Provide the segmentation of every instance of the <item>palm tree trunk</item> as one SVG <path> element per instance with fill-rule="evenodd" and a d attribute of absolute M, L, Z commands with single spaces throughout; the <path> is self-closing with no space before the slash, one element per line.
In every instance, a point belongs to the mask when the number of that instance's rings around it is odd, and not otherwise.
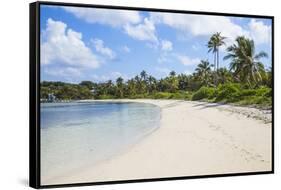
<path fill-rule="evenodd" d="M 219 48 L 217 48 L 217 69 L 216 73 L 217 77 L 217 82 L 216 86 L 218 83 L 219 78 L 218 80 L 219 77 Z"/>
<path fill-rule="evenodd" d="M 217 83 L 216 70 L 217 70 L 216 67 L 216 63 L 217 65 L 216 61 L 217 63 L 216 56 L 216 52 L 214 52 L 214 84 L 216 87 Z"/>
<path fill-rule="evenodd" d="M 219 69 L 219 46 L 217 49 L 217 72 Z"/>
<path fill-rule="evenodd" d="M 216 58 L 216 52 L 214 52 L 214 71 L 216 71 L 216 61 L 217 63 Z"/>

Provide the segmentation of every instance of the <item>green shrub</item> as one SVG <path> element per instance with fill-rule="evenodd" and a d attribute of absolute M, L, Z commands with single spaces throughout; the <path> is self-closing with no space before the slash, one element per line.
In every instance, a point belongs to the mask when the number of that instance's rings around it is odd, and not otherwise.
<path fill-rule="evenodd" d="M 244 89 L 241 91 L 241 95 L 242 97 L 249 96 L 262 96 L 271 97 L 272 90 L 270 90 L 272 89 L 267 87 L 261 86 L 263 87 L 260 87 L 256 89 Z"/>
<path fill-rule="evenodd" d="M 271 96 L 272 91 L 270 90 L 272 89 L 264 86 L 262 86 L 257 89 L 256 90 L 256 95 L 259 96 Z"/>
<path fill-rule="evenodd" d="M 145 95 L 143 94 L 137 94 L 132 96 L 128 97 L 131 99 L 140 99 L 145 98 Z"/>
<path fill-rule="evenodd" d="M 193 100 L 209 99 L 213 98 L 215 94 L 215 89 L 210 87 L 201 87 L 200 89 L 193 94 L 192 99 Z"/>
<path fill-rule="evenodd" d="M 95 98 L 98 99 L 114 99 L 117 98 L 111 95 L 101 95 Z"/>
<path fill-rule="evenodd" d="M 265 86 L 261 86 L 257 88 L 250 88 L 249 86 L 243 85 L 236 83 L 228 83 L 224 84 L 220 84 L 217 88 L 203 87 L 202 87 L 192 95 L 192 100 L 199 100 L 203 99 L 214 102 L 218 102 L 233 103 L 241 105 L 254 105 L 260 107 L 264 107 L 269 108 L 272 104 L 272 89 Z"/>
<path fill-rule="evenodd" d="M 245 89 L 241 92 L 243 92 L 239 102 L 238 103 L 242 105 L 255 105 L 264 107 L 268 107 L 271 106 L 272 102 L 272 89 L 264 86 L 262 86 L 256 89 Z M 251 93 L 248 92 L 250 91 Z"/>
<path fill-rule="evenodd" d="M 256 90 L 254 89 L 243 89 L 241 92 L 241 96 L 244 96 L 242 97 L 247 96 L 255 96 L 256 94 Z"/>
<path fill-rule="evenodd" d="M 263 107 L 268 107 L 272 105 L 272 99 L 270 97 L 260 96 L 250 96 L 248 97 L 244 97 L 240 102 L 239 100 L 238 104 L 243 105 L 259 105 Z"/>
<path fill-rule="evenodd" d="M 264 96 L 269 97 L 271 98 L 272 96 L 272 89 L 270 88 L 268 88 L 267 92 L 265 92 Z"/>
<path fill-rule="evenodd" d="M 154 94 L 154 99 L 170 99 L 171 97 L 171 93 L 165 92 L 158 92 Z"/>
<path fill-rule="evenodd" d="M 241 95 L 241 86 L 239 84 L 233 83 L 226 83 L 228 84 L 219 85 L 217 89 L 216 96 L 215 102 L 216 101 L 235 102 L 238 101 Z"/>
<path fill-rule="evenodd" d="M 191 94 L 188 92 L 180 91 L 182 92 L 171 93 L 169 99 L 181 99 L 190 100 L 191 98 Z"/>

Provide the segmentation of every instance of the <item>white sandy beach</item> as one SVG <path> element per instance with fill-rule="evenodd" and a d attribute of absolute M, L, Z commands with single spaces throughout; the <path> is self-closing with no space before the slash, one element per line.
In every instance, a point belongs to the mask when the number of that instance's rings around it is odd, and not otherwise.
<path fill-rule="evenodd" d="M 227 105 L 223 105 L 195 102 L 176 100 L 121 100 L 128 101 L 150 103 L 159 106 L 162 110 L 160 127 L 154 132 L 122 153 L 91 167 L 83 168 L 67 175 L 59 177 L 55 179 L 42 182 L 46 184 L 56 184 L 107 181 L 118 180 L 138 179 L 201 175 L 250 172 L 271 170 L 271 149 L 272 133 L 270 113 L 266 113 L 254 108 L 244 108 Z"/>

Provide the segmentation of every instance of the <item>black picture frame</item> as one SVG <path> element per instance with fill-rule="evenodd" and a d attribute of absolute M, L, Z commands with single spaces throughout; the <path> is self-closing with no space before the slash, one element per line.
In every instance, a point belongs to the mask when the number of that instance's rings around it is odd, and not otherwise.
<path fill-rule="evenodd" d="M 29 66 L 30 70 L 29 81 L 29 186 L 35 188 L 54 188 L 61 187 L 84 186 L 93 185 L 116 184 L 126 183 L 147 182 L 158 181 L 177 180 L 218 177 L 240 176 L 249 175 L 272 174 L 274 173 L 274 16 L 242 14 L 210 12 L 194 11 L 180 10 L 160 9 L 152 8 L 130 7 L 121 6 L 101 5 L 85 4 L 71 3 L 57 2 L 39 1 L 29 4 L 29 37 L 30 41 L 29 42 L 30 46 L 29 53 L 30 64 Z M 54 185 L 41 185 L 40 180 L 40 5 L 55 5 L 62 6 L 85 7 L 97 8 L 112 9 L 126 10 L 147 11 L 158 12 L 179 13 L 207 15 L 225 16 L 253 18 L 263 18 L 270 19 L 272 23 L 271 31 L 272 37 L 272 87 L 272 152 L 272 162 L 272 170 L 270 171 L 253 172 L 239 173 L 219 174 L 209 175 L 172 177 L 164 178 L 141 179 L 133 180 L 125 180 L 83 183 L 64 184 Z"/>

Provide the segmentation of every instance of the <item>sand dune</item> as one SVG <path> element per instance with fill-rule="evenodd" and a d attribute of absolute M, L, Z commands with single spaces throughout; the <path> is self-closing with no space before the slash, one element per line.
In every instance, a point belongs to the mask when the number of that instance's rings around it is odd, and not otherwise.
<path fill-rule="evenodd" d="M 51 181 L 46 181 L 45 184 L 90 182 L 119 180 L 138 179 L 180 176 L 186 176 L 216 174 L 252 172 L 257 171 L 271 171 L 271 122 L 271 113 L 253 108 L 243 108 L 226 105 L 211 104 L 205 103 L 174 100 L 121 100 L 126 101 L 142 102 L 154 104 L 162 108 L 161 124 L 160 128 L 137 144 L 132 146 L 128 150 L 97 165 L 89 166 L 80 170 L 55 179 Z"/>

